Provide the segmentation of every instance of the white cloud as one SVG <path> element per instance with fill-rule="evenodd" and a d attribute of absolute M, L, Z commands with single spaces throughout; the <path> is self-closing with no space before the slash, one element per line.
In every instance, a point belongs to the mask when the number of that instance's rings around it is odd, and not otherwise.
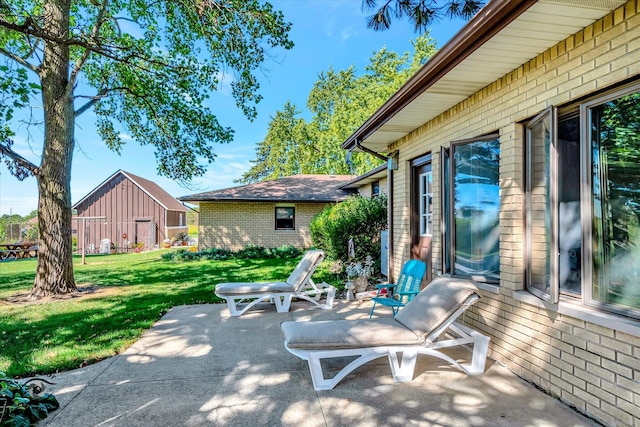
<path fill-rule="evenodd" d="M 341 35 L 341 40 L 344 41 L 348 40 L 349 39 L 355 34 L 357 34 L 357 32 L 355 31 L 353 26 L 350 26 L 343 29 L 342 28 Z"/>

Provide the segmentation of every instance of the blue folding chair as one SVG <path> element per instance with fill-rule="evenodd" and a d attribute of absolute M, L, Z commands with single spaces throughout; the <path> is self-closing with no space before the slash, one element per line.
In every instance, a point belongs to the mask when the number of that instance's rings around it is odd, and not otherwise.
<path fill-rule="evenodd" d="M 376 297 L 372 298 L 373 304 L 370 314 L 371 319 L 375 308 L 377 304 L 392 308 L 394 318 L 401 307 L 404 307 L 414 296 L 420 292 L 420 286 L 426 271 L 426 264 L 419 260 L 408 260 L 403 267 L 400 276 L 395 284 L 388 283 L 378 284 Z M 382 289 L 387 289 L 387 296 L 381 296 Z"/>

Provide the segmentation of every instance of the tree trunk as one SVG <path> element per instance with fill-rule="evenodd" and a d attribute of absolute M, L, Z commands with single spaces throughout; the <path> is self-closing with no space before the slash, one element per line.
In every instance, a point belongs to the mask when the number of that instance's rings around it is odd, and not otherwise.
<path fill-rule="evenodd" d="M 41 76 L 45 129 L 42 163 L 37 175 L 39 194 L 38 212 L 40 233 L 37 270 L 31 297 L 35 298 L 72 292 L 77 290 L 74 279 L 71 233 L 72 227 L 70 180 L 72 159 L 74 144 L 74 118 L 73 91 L 69 84 L 69 46 L 64 43 L 46 41 Z M 44 29 L 53 36 L 63 40 L 69 37 L 70 0 L 51 0 L 45 2 Z"/>

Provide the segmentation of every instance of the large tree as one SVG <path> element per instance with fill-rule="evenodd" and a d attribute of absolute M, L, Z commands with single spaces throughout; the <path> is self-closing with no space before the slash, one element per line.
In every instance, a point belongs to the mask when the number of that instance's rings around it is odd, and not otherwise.
<path fill-rule="evenodd" d="M 401 55 L 385 48 L 373 53 L 363 73 L 358 73 L 354 65 L 338 72 L 332 68 L 319 74 L 318 79 L 307 98 L 307 106 L 313 117 L 308 122 L 300 117 L 301 111 L 289 102 L 272 119 L 265 139 L 257 144 L 257 158 L 250 169 L 238 182 L 249 183 L 303 173 L 314 174 L 361 174 L 380 164 L 381 160 L 364 153 L 354 153 L 347 162 L 347 153 L 341 147 L 342 142 L 352 133 L 436 52 L 435 42 L 428 33 L 418 37 L 413 43 L 413 53 L 406 52 Z"/>
<path fill-rule="evenodd" d="M 485 4 L 485 0 L 362 0 L 362 7 L 365 12 L 375 12 L 368 17 L 367 24 L 369 28 L 379 31 L 389 29 L 394 19 L 406 19 L 413 25 L 416 32 L 425 32 L 432 23 L 445 17 L 449 18 L 458 17 L 465 19 L 469 19 Z"/>
<path fill-rule="evenodd" d="M 39 191 L 38 209 L 40 234 L 38 264 L 31 297 L 76 291 L 72 264 L 70 178 L 76 118 L 90 109 L 95 113 L 98 133 L 109 148 L 119 152 L 125 142 L 120 135 L 124 132 L 140 143 L 154 145 L 159 174 L 185 182 L 205 171 L 206 165 L 215 159 L 212 144 L 231 142 L 233 131 L 219 123 L 206 104 L 210 93 L 220 88 L 224 77 L 232 75 L 232 91 L 238 105 L 249 118 L 255 118 L 259 84 L 254 74 L 275 47 L 292 48 L 288 35 L 290 26 L 270 4 L 251 0 L 0 0 L 0 48 L 2 79 L 0 85 L 0 148 L 16 177 L 35 174 Z M 38 100 L 42 108 L 42 118 L 34 117 L 45 124 L 40 165 L 30 163 L 11 149 L 15 112 Z"/>

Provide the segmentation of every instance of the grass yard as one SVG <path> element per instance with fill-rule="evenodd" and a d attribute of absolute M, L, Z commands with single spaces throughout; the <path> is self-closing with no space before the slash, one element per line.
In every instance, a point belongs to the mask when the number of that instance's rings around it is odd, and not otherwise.
<path fill-rule="evenodd" d="M 11 377 L 23 377 L 38 374 L 46 374 L 72 369 L 104 359 L 123 351 L 139 338 L 148 328 L 173 306 L 180 305 L 220 302 L 213 292 L 214 284 L 229 281 L 259 281 L 285 279 L 295 267 L 299 259 L 237 259 L 222 261 L 210 261 L 202 260 L 178 263 L 163 260 L 160 255 L 169 249 L 149 252 L 86 257 L 87 264 L 82 266 L 80 257 L 76 258 L 74 267 L 76 283 L 81 291 L 78 295 L 32 302 L 26 300 L 25 296 L 31 289 L 36 267 L 36 260 L 19 260 L 0 263 L 0 371 Z M 322 267 L 313 278 L 322 281 L 327 273 Z"/>

